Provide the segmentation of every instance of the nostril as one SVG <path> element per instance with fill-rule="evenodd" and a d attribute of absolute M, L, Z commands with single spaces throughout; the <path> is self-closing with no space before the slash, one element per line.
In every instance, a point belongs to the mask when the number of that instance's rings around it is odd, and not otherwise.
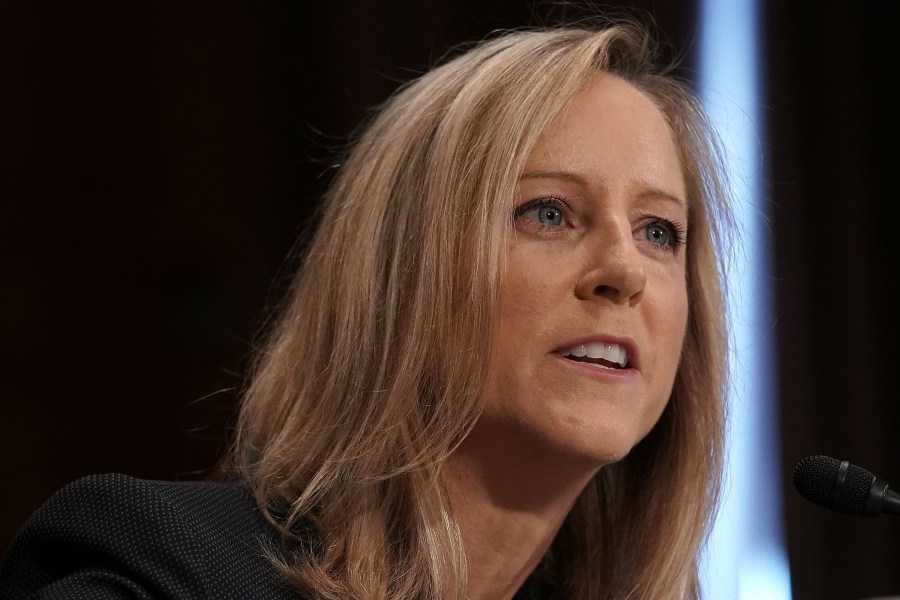
<path fill-rule="evenodd" d="M 593 298 L 604 298 L 612 302 L 617 304 L 621 303 L 633 306 L 640 302 L 642 295 L 642 288 L 636 288 L 632 291 L 628 292 L 624 289 L 613 285 L 603 284 L 594 286 L 593 293 Z"/>
<path fill-rule="evenodd" d="M 601 296 L 607 296 L 618 293 L 618 290 L 614 287 L 606 284 L 603 284 L 595 286 L 594 291 L 595 294 Z"/>

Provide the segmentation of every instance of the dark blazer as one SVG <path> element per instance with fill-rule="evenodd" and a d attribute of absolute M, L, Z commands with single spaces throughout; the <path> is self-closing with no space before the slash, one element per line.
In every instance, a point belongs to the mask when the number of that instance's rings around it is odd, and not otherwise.
<path fill-rule="evenodd" d="M 276 548 L 278 544 L 274 529 L 260 514 L 251 495 L 237 483 L 148 481 L 119 474 L 86 476 L 62 488 L 34 513 L 11 544 L 0 574 L 0 600 L 38 599 L 51 600 L 171 599 L 190 600 L 298 600 L 265 555 L 265 547 Z M 516 595 L 516 600 L 536 600 L 549 597 L 545 587 L 529 581 Z"/>
<path fill-rule="evenodd" d="M 264 555 L 264 546 L 274 542 L 273 530 L 256 508 L 252 497 L 235 483 L 147 481 L 117 474 L 87 476 L 63 487 L 35 512 L 11 544 L 0 575 L 0 600 L 32 598 L 69 600 L 132 599 L 248 599 L 297 600 L 297 595 L 280 582 L 279 574 Z"/>

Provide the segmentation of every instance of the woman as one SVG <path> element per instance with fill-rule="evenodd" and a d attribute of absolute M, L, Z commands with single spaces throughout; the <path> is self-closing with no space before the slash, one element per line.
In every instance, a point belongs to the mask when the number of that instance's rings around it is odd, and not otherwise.
<path fill-rule="evenodd" d="M 620 23 L 594 29 L 581 27 L 509 32 L 484 41 L 404 87 L 374 115 L 340 168 L 325 200 L 324 211 L 282 315 L 261 353 L 244 397 L 224 483 L 161 483 L 118 477 L 88 478 L 65 488 L 32 519 L 11 550 L 0 590 L 19 598 L 42 588 L 45 597 L 76 597 L 71 590 L 90 590 L 94 597 L 258 597 L 435 599 L 572 598 L 697 598 L 697 562 L 715 504 L 720 474 L 726 339 L 720 276 L 721 236 L 728 219 L 714 137 L 695 98 L 674 76 L 653 66 L 654 48 L 650 34 L 638 24 Z"/>

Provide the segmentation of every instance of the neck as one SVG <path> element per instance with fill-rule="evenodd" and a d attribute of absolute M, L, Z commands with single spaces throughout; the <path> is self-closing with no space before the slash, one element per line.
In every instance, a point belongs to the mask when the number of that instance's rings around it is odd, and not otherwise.
<path fill-rule="evenodd" d="M 480 423 L 448 460 L 444 473 L 445 482 L 466 549 L 468 569 L 467 598 L 471 600 L 499 600 L 512 598 L 548 550 L 556 534 L 581 491 L 598 469 L 597 465 L 575 460 L 570 456 L 556 455 L 545 446 L 508 432 L 500 433 Z"/>

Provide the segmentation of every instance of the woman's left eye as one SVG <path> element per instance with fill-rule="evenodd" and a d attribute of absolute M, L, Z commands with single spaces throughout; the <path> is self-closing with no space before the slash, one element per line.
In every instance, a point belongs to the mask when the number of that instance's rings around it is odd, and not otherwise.
<path fill-rule="evenodd" d="M 665 227 L 658 223 L 649 225 L 645 228 L 646 236 L 651 243 L 659 245 L 668 245 L 669 239 L 669 233 Z"/>
<path fill-rule="evenodd" d="M 644 234 L 647 240 L 652 244 L 665 247 L 677 247 L 682 245 L 683 239 L 681 229 L 676 225 L 667 221 L 655 221 L 648 224 L 644 227 Z"/>

